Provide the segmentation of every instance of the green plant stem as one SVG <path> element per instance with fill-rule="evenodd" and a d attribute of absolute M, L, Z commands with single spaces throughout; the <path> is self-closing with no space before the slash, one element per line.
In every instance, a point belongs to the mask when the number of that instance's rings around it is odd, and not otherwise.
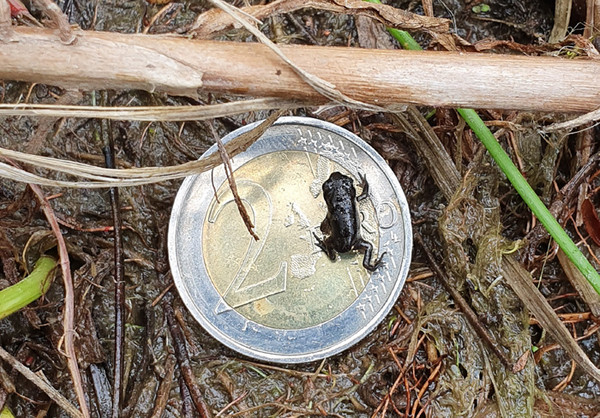
<path fill-rule="evenodd" d="M 559 246 L 585 277 L 595 290 L 600 294 L 600 277 L 597 272 L 549 211 L 521 174 L 510 158 L 484 123 L 473 109 L 456 109 L 487 149 L 490 154 L 522 198 Z"/>
<path fill-rule="evenodd" d="M 42 256 L 36 263 L 32 272 L 25 278 L 19 282 L 0 291 L 0 320 L 26 306 L 46 293 L 52 281 L 52 273 L 56 265 L 56 260 L 48 256 Z"/>
<path fill-rule="evenodd" d="M 412 50 L 422 50 L 422 48 L 412 37 L 409 33 L 405 31 L 392 28 L 387 28 L 387 30 L 400 44 L 403 49 Z M 381 0 L 364 0 L 364 1 L 375 4 L 381 4 Z"/>
<path fill-rule="evenodd" d="M 480 140 L 522 198 L 559 246 L 578 269 L 583 274 L 594 289 L 600 295 L 600 276 L 595 269 L 552 215 L 530 186 L 480 117 L 473 109 L 457 109 L 457 111 L 470 127 Z M 411 50 L 422 50 L 421 46 L 416 42 L 408 32 L 391 28 L 387 28 L 388 32 L 398 41 L 403 48 Z M 363 0 L 372 3 L 381 4 L 380 0 Z"/>

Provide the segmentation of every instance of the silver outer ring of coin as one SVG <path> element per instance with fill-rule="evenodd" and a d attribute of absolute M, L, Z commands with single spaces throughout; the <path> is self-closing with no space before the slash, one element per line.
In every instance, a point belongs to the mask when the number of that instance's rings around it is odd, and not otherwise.
<path fill-rule="evenodd" d="M 168 235 L 168 252 L 173 279 L 184 303 L 196 320 L 215 338 L 235 351 L 253 358 L 276 363 L 298 363 L 314 361 L 336 354 L 355 344 L 376 327 L 392 308 L 402 290 L 409 270 L 412 248 L 412 232 L 409 208 L 404 194 L 394 174 L 385 161 L 375 150 L 354 134 L 329 122 L 303 117 L 282 117 L 266 131 L 263 136 L 244 152 L 234 157 L 232 162 L 234 171 L 252 159 L 271 152 L 297 150 L 319 154 L 343 166 L 356 178 L 364 173 L 369 181 L 371 200 L 377 212 L 379 231 L 379 254 L 386 250 L 385 264 L 374 272 L 360 295 L 348 308 L 329 321 L 309 328 L 287 330 L 270 328 L 249 320 L 233 309 L 215 314 L 217 304 L 224 303 L 208 276 L 202 252 L 202 236 L 206 210 L 213 198 L 210 171 L 184 179 L 176 197 L 171 216 Z M 224 143 L 254 128 L 260 121 L 235 130 L 223 138 Z M 213 171 L 213 181 L 217 190 L 226 180 L 222 166 Z M 215 145 L 203 155 L 208 155 L 216 151 Z"/>

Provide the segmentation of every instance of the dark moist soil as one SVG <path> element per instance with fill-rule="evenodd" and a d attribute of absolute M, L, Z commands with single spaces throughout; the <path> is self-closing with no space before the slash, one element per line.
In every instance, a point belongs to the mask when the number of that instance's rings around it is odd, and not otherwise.
<path fill-rule="evenodd" d="M 161 382 L 171 387 L 162 417 L 183 415 L 179 366 L 170 374 L 175 354 L 173 337 L 165 317 L 164 300 L 172 301 L 177 326 L 183 333 L 197 386 L 210 412 L 239 416 L 292 416 L 315 415 L 365 417 L 386 412 L 388 416 L 498 416 L 529 416 L 534 408 L 540 415 L 593 416 L 600 412 L 598 383 L 582 373 L 560 349 L 546 350 L 516 373 L 502 366 L 473 330 L 430 270 L 420 247 L 415 248 L 409 281 L 392 311 L 370 335 L 351 348 L 322 362 L 281 367 L 251 362 L 215 341 L 190 316 L 173 289 L 161 296 L 173 283 L 168 271 L 165 235 L 171 208 L 180 181 L 120 189 L 126 281 L 126 332 L 123 416 L 151 416 Z M 338 108 L 319 114 L 322 119 L 340 122 L 375 147 L 387 160 L 407 193 L 415 227 L 454 285 L 474 308 L 481 320 L 513 363 L 531 350 L 551 348 L 553 341 L 538 325 L 529 325 L 530 316 L 513 292 L 499 280 L 499 254 L 526 246 L 521 240 L 531 228 L 532 215 L 469 131 L 465 131 L 454 110 L 422 108 L 464 177 L 462 190 L 449 202 L 442 195 L 406 136 L 397 130 L 386 115 Z M 77 349 L 92 416 L 109 416 L 111 411 L 114 325 L 113 234 L 102 230 L 113 225 L 108 190 L 43 188 L 60 220 L 69 251 L 76 290 Z M 113 140 L 118 167 L 170 166 L 197 159 L 213 142 L 206 122 L 174 123 L 13 117 L 0 118 L 0 147 L 104 166 L 103 147 Z M 36 372 L 42 372 L 63 395 L 76 402 L 64 356 L 57 349 L 62 332 L 63 286 L 57 278 L 45 298 L 0 322 L 0 345 Z M 470 44 L 488 38 L 537 45 L 546 40 L 553 24 L 553 1 L 463 1 L 434 1 L 435 16 L 451 18 L 453 30 Z M 581 138 L 559 136 L 541 137 L 536 129 L 560 116 L 482 111 L 484 119 L 505 120 L 520 126 L 510 144 L 505 134 L 499 138 L 515 159 L 519 155 L 527 178 L 547 204 L 579 168 Z M 9 285 L 11 271 L 23 275 L 41 253 L 56 254 L 55 242 L 38 204 L 26 185 L 5 180 L 0 183 L 1 287 Z M 360 46 L 354 18 L 309 9 L 265 20 L 262 30 L 280 43 Z M 135 1 L 91 2 L 68 0 L 58 4 L 82 29 L 131 33 L 140 32 L 164 5 Z M 569 284 L 546 239 L 524 261 L 539 288 L 559 313 L 589 312 L 586 306 Z M 7 393 L 8 383 L 0 385 L 0 405 L 5 403 L 16 416 L 67 416 L 41 392 L 4 363 L 4 381 L 14 383 L 16 393 Z M 193 100 L 137 91 L 85 91 L 73 103 L 116 106 L 197 104 Z M 0 84 L 1 103 L 53 103 L 66 92 L 51 86 L 6 82 Z M 150 28 L 150 33 L 183 32 L 209 6 L 205 3 L 176 3 Z M 600 364 L 598 333 L 588 333 L 595 322 L 583 319 L 568 326 L 574 336 L 588 335 L 580 344 L 595 364 Z M 214 120 L 221 135 L 267 114 L 249 114 Z M 395 1 L 393 6 L 422 14 L 420 1 Z M 246 32 L 236 29 L 221 38 L 242 41 L 253 39 Z M 589 153 L 597 152 L 598 127 L 591 132 Z M 426 35 L 414 34 L 424 47 L 431 41 Z M 313 116 L 313 108 L 289 113 Z M 231 100 L 226 97 L 202 97 L 206 101 Z M 598 186 L 596 179 L 590 181 L 590 191 Z M 39 169 L 39 175 L 56 176 Z M 566 227 L 574 234 L 572 221 Z"/>

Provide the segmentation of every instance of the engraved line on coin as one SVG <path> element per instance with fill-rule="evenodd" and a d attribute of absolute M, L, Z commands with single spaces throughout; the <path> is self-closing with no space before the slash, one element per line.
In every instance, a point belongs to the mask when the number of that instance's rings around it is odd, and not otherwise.
<path fill-rule="evenodd" d="M 394 255 L 395 255 L 395 252 L 393 248 L 389 246 L 386 246 L 387 250 L 388 248 L 389 259 L 391 262 L 395 270 L 397 267 L 397 266 Z"/>
<path fill-rule="evenodd" d="M 358 273 L 359 278 L 361 282 L 362 287 L 364 290 L 365 284 L 365 283 L 362 275 L 360 271 Z"/>
<path fill-rule="evenodd" d="M 234 308 L 242 306 L 262 298 L 281 293 L 286 290 L 287 276 L 287 261 L 282 261 L 278 271 L 275 275 L 253 284 L 244 286 L 243 285 L 249 277 L 251 269 L 254 265 L 268 239 L 273 213 L 273 205 L 269 194 L 262 186 L 253 181 L 241 179 L 237 181 L 239 191 L 241 196 L 248 196 L 253 195 L 252 190 L 257 191 L 267 205 L 267 216 L 256 216 L 253 204 L 246 199 L 242 198 L 243 202 L 249 206 L 253 224 L 257 232 L 262 239 L 258 240 L 250 239 L 244 258 L 236 274 L 224 293 L 221 300 L 215 308 L 215 313 L 219 314 Z M 208 223 L 214 223 L 225 206 L 234 202 L 233 197 L 225 201 L 222 196 L 231 192 L 227 188 L 219 197 L 220 204 L 214 199 L 208 212 Z"/>
<path fill-rule="evenodd" d="M 358 292 L 354 283 L 354 280 L 350 271 L 348 267 L 346 267 L 347 272 L 352 286 L 353 292 L 354 290 L 355 297 L 358 297 Z"/>
<path fill-rule="evenodd" d="M 375 309 L 372 302 L 372 297 L 368 294 L 367 294 L 364 299 L 365 300 L 367 301 L 368 305 L 370 308 L 371 309 L 371 313 L 375 312 Z"/>
<path fill-rule="evenodd" d="M 371 291 L 373 293 L 375 298 L 377 299 L 377 302 L 380 306 L 381 304 L 381 300 L 379 296 L 379 289 L 372 281 L 369 285 L 369 291 Z"/>
<path fill-rule="evenodd" d="M 363 317 L 363 320 L 366 320 L 366 313 L 365 311 L 366 305 L 365 305 L 361 302 L 356 306 L 358 310 L 359 310 Z"/>

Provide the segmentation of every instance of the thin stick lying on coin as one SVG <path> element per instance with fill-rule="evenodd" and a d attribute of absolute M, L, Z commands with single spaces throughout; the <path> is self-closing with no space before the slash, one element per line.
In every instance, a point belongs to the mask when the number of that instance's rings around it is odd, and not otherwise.
<path fill-rule="evenodd" d="M 217 133 L 212 123 L 210 125 L 213 132 L 224 166 L 226 176 L 236 204 L 241 217 L 248 231 L 254 239 L 258 241 L 260 239 L 254 230 L 254 226 L 238 193 L 229 156 L 225 147 Z M 237 139 L 242 138 L 242 141 L 245 142 L 244 137 L 253 142 L 262 136 L 267 129 L 284 113 L 284 109 L 274 112 L 266 119 L 254 128 L 240 135 Z"/>
<path fill-rule="evenodd" d="M 233 172 L 230 159 L 224 146 L 212 123 L 209 123 L 217 144 L 219 153 L 223 162 L 223 165 L 226 177 L 240 215 L 250 235 L 257 241 L 260 239 L 254 230 L 254 225 L 239 195 Z M 215 199 L 218 200 L 218 198 L 215 194 Z M 215 188 L 213 184 L 213 189 Z"/>

